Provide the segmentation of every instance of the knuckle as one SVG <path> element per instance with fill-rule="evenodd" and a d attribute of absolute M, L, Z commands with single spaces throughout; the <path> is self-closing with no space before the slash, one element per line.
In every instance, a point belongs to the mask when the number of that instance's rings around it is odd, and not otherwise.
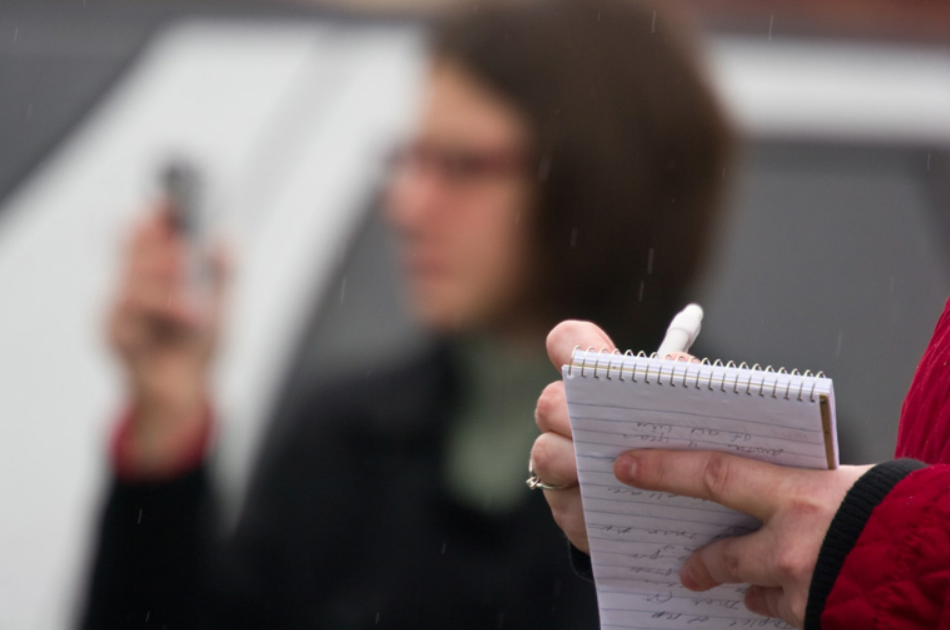
<path fill-rule="evenodd" d="M 742 581 L 740 577 L 741 556 L 734 539 L 726 539 L 722 541 L 719 556 L 721 566 L 722 574 L 722 581 L 729 583 L 733 583 Z"/>
<path fill-rule="evenodd" d="M 722 496 L 724 492 L 730 485 L 733 475 L 733 471 L 728 458 L 718 453 L 712 453 L 704 464 L 701 473 L 701 480 L 705 490 L 713 497 Z"/>
<path fill-rule="evenodd" d="M 559 381 L 551 383 L 545 387 L 538 399 L 535 411 L 535 422 L 542 431 L 550 430 L 554 416 L 557 412 L 560 405 L 564 404 L 565 401 L 562 382 Z"/>
<path fill-rule="evenodd" d="M 662 458 L 657 458 L 655 453 L 651 451 L 642 451 L 637 453 L 636 458 L 636 467 L 632 472 L 634 473 L 632 479 L 627 483 L 634 483 L 636 487 L 646 489 L 659 489 L 664 487 L 666 475 L 662 465 Z M 621 472 L 619 461 L 615 463 L 615 476 Z"/>
<path fill-rule="evenodd" d="M 782 545 L 776 552 L 776 557 L 775 561 L 777 570 L 785 583 L 792 582 L 790 583 L 797 584 L 803 581 L 807 576 L 809 572 L 809 564 L 808 559 L 796 545 Z"/>
<path fill-rule="evenodd" d="M 531 451 L 531 458 L 535 472 L 541 475 L 542 472 L 549 472 L 556 457 L 550 435 L 546 434 L 541 434 L 535 441 Z"/>
<path fill-rule="evenodd" d="M 825 520 L 834 514 L 834 508 L 831 508 L 829 503 L 820 500 L 816 498 L 817 494 L 805 494 L 798 496 L 793 496 L 789 503 L 793 506 L 795 515 L 799 522 L 808 523 Z"/>

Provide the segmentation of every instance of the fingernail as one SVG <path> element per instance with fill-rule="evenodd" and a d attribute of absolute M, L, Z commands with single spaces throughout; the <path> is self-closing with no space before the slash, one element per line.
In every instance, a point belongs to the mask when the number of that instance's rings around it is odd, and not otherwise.
<path fill-rule="evenodd" d="M 636 478 L 637 466 L 637 461 L 631 454 L 624 454 L 619 456 L 615 463 L 615 474 L 621 481 L 628 480 L 633 480 Z"/>

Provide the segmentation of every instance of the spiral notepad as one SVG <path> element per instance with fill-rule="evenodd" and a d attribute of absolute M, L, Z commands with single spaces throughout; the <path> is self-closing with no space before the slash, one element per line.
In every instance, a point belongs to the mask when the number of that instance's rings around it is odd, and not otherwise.
<path fill-rule="evenodd" d="M 744 609 L 745 585 L 724 585 L 703 593 L 687 591 L 677 577 L 684 560 L 695 550 L 716 539 L 751 532 L 760 525 L 755 519 L 709 502 L 657 492 L 642 491 L 619 483 L 612 473 L 614 460 L 623 452 L 638 448 L 720 450 L 783 465 L 818 469 L 838 466 L 832 381 L 823 375 L 708 361 L 698 363 L 666 360 L 653 356 L 575 350 L 571 363 L 562 369 L 575 445 L 580 485 L 600 610 L 601 627 L 653 630 L 706 627 L 788 627 L 779 620 L 763 618 Z"/>

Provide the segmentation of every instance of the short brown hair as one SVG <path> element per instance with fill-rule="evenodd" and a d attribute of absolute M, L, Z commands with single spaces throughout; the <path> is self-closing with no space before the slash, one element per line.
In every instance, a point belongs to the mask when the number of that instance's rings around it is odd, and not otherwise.
<path fill-rule="evenodd" d="M 666 319 L 678 308 L 703 259 L 717 215 L 732 138 L 718 104 L 708 88 L 678 23 L 662 7 L 632 0 L 527 0 L 506 4 L 478 3 L 438 23 L 434 39 L 434 57 L 457 63 L 525 114 L 534 137 L 533 164 L 537 165 L 539 202 L 537 233 L 541 270 L 536 298 L 546 325 L 565 318 L 590 319 L 606 327 L 618 343 L 649 347 L 662 333 Z"/>

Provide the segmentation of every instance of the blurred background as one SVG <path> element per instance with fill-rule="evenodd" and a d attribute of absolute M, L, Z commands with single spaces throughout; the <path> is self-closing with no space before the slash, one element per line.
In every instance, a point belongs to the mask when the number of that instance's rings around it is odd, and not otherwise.
<path fill-rule="evenodd" d="M 339 2 L 332 4 L 109 2 L 78 0 L 70 2 L 5 2 L 0 10 L 0 492 L 5 502 L 0 529 L 0 628 L 67 628 L 76 610 L 76 589 L 86 569 L 87 546 L 106 474 L 105 455 L 110 426 L 123 409 L 122 382 L 103 341 L 103 319 L 128 227 L 156 189 L 156 175 L 169 158 L 186 155 L 202 165 L 212 221 L 241 254 L 215 387 L 225 423 L 216 464 L 220 483 L 236 504 L 262 429 L 280 430 L 281 411 L 315 380 L 372 366 L 425 342 L 404 314 L 387 232 L 374 210 L 389 148 L 409 131 L 424 61 L 424 15 L 436 2 Z M 902 398 L 950 287 L 950 10 L 930 2 L 679 2 L 703 36 L 703 56 L 716 88 L 744 137 L 726 215 L 712 260 L 692 294 L 707 311 L 696 355 L 827 372 L 835 380 L 842 461 L 868 463 L 890 456 Z"/>

